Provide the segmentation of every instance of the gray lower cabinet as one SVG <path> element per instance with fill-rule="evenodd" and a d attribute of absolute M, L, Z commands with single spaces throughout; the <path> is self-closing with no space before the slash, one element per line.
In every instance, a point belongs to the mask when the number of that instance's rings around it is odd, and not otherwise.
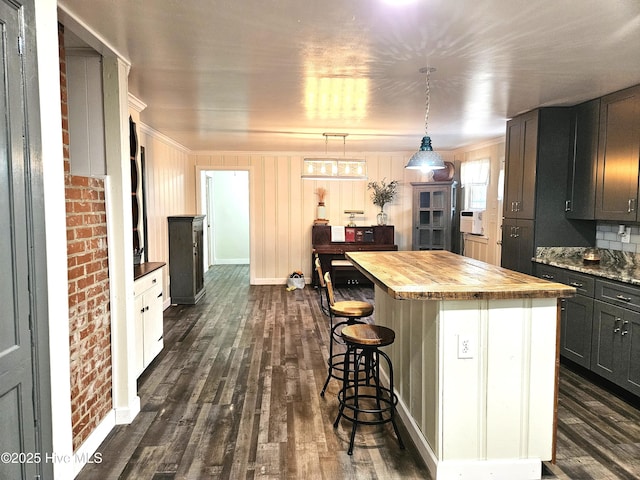
<path fill-rule="evenodd" d="M 573 286 L 577 289 L 577 296 L 561 300 L 561 320 L 560 355 L 590 370 L 613 383 L 640 397 L 640 288 L 632 285 L 598 278 L 593 276 L 547 265 L 536 264 L 536 275 L 541 278 Z"/>
<path fill-rule="evenodd" d="M 534 250 L 534 220 L 518 220 L 504 217 L 502 227 L 502 255 L 501 266 L 513 270 L 528 274 L 532 274 L 532 264 L 531 260 Z"/>
<path fill-rule="evenodd" d="M 547 280 L 574 286 L 577 290 L 577 296 L 561 300 L 561 316 L 560 355 L 586 368 L 590 368 L 591 362 L 592 336 L 592 330 L 594 282 L 593 278 L 588 276 L 551 266 L 537 264 L 536 269 L 536 275 Z"/>
<path fill-rule="evenodd" d="M 592 355 L 591 370 L 623 388 L 635 394 L 640 395 L 640 313 L 629 310 L 597 300 L 595 304 L 593 322 Z"/>
<path fill-rule="evenodd" d="M 574 297 L 562 300 L 561 333 L 561 355 L 586 368 L 590 368 L 591 364 L 592 336 L 592 321 L 594 309 L 594 299 L 579 294 Z"/>

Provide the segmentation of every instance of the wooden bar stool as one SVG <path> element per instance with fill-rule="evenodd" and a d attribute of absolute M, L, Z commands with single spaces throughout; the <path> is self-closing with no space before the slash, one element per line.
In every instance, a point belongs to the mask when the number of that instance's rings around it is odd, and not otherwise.
<path fill-rule="evenodd" d="M 372 315 L 374 308 L 372 304 L 368 302 L 355 300 L 347 300 L 335 301 L 335 297 L 330 274 L 328 272 L 324 274 L 324 287 L 326 292 L 327 298 L 330 321 L 330 334 L 328 368 L 328 374 L 320 395 L 324 396 L 327 387 L 331 378 L 342 380 L 343 376 L 344 354 L 341 352 L 335 353 L 335 346 L 344 344 L 339 330 L 347 325 L 351 325 L 357 323 L 364 323 L 359 320 Z M 344 318 L 345 320 L 339 322 L 335 322 L 334 318 Z M 317 268 L 321 274 L 321 269 L 318 262 Z"/>
<path fill-rule="evenodd" d="M 343 385 L 341 390 L 338 394 L 339 412 L 334 424 L 334 429 L 338 426 L 340 419 L 344 418 L 352 422 L 352 426 L 348 454 L 352 455 L 356 429 L 359 424 L 374 425 L 391 422 L 401 449 L 405 449 L 395 421 L 397 396 L 394 392 L 394 382 L 392 363 L 388 355 L 378 348 L 393 344 L 395 337 L 395 332 L 391 329 L 383 326 L 367 324 L 353 324 L 343 328 L 341 334 L 347 346 L 347 350 L 344 357 L 343 376 Z M 388 389 L 380 383 L 380 359 L 385 360 L 389 379 Z"/>

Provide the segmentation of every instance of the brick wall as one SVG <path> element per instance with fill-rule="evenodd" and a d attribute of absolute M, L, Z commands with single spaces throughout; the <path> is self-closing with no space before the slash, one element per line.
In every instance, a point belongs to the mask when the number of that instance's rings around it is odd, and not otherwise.
<path fill-rule="evenodd" d="M 67 223 L 68 291 L 69 296 L 71 393 L 73 448 L 77 449 L 112 409 L 112 382 L 110 329 L 109 286 L 106 211 L 104 183 L 102 179 L 70 175 L 68 118 L 66 80 L 66 69 L 63 26 L 59 26 L 62 115 Z"/>

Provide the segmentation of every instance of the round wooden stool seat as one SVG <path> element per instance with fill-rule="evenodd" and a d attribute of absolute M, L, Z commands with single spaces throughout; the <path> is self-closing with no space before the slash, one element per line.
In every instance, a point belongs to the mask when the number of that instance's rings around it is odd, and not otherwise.
<path fill-rule="evenodd" d="M 395 338 L 395 332 L 391 329 L 380 325 L 364 324 L 355 324 L 353 325 L 348 325 L 342 329 L 341 334 L 344 340 L 357 346 L 372 346 L 379 347 L 389 345 L 393 343 Z"/>
<path fill-rule="evenodd" d="M 372 304 L 367 302 L 354 300 L 347 300 L 343 301 L 338 301 L 329 306 L 333 315 L 340 317 L 353 317 L 357 318 L 370 316 L 373 312 L 374 308 Z"/>

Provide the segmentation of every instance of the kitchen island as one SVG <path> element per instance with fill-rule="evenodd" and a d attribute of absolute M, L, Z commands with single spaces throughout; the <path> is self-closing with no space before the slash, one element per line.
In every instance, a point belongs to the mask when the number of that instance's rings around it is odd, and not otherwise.
<path fill-rule="evenodd" d="M 574 296 L 575 288 L 536 278 L 445 251 L 403 251 L 399 252 L 349 252 L 346 257 L 375 284 L 375 322 L 393 329 L 397 333 L 394 344 L 385 348 L 393 361 L 396 392 L 399 398 L 398 412 L 435 479 L 540 479 L 543 461 L 552 460 L 554 452 L 558 361 L 558 298 Z"/>

